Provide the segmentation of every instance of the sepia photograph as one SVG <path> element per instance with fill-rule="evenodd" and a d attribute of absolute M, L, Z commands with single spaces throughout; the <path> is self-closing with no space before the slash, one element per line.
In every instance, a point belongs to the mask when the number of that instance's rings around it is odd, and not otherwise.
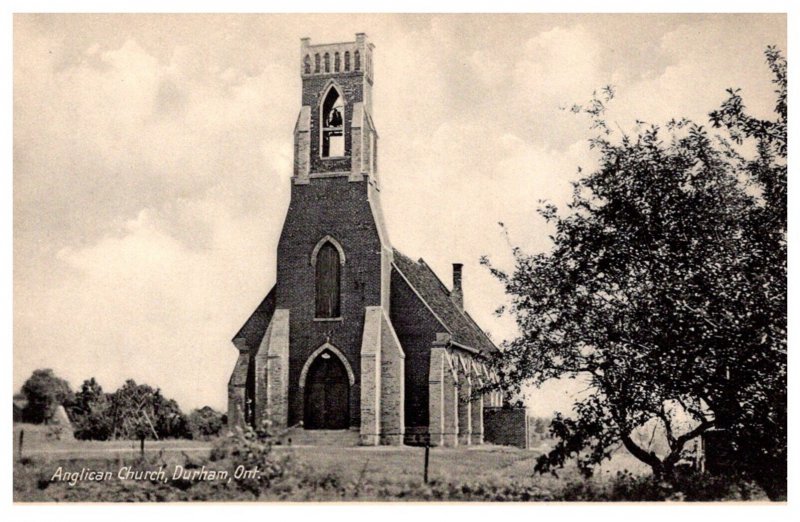
<path fill-rule="evenodd" d="M 787 172 L 787 13 L 262 13 L 14 13 L 12 66 L 13 300 L 13 496 L 13 503 L 363 502 L 628 502 L 787 503 Z"/>

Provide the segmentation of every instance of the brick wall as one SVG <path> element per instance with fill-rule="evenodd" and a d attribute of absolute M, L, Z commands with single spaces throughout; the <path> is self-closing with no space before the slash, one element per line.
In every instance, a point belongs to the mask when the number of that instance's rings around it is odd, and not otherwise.
<path fill-rule="evenodd" d="M 301 368 L 313 351 L 327 341 L 338 348 L 346 357 L 355 374 L 355 384 L 350 391 L 351 427 L 359 426 L 360 398 L 360 350 L 365 307 L 381 305 L 381 268 L 382 246 L 368 198 L 368 185 L 366 181 L 352 183 L 345 177 L 311 179 L 309 184 L 292 185 L 291 201 L 278 247 L 276 307 L 290 310 L 289 413 L 289 424 L 294 425 L 303 418 L 303 399 L 297 387 Z M 310 262 L 311 253 L 318 242 L 328 234 L 340 243 L 347 258 L 341 270 L 341 321 L 315 321 L 315 271 Z"/>
<path fill-rule="evenodd" d="M 411 289 L 400 274 L 396 270 L 392 270 L 391 281 L 391 320 L 405 353 L 405 422 L 408 434 L 420 431 L 412 428 L 427 427 L 429 422 L 428 385 L 430 358 L 430 349 L 436 339 L 436 332 L 444 329 Z"/>
<path fill-rule="evenodd" d="M 525 449 L 528 449 L 528 432 L 527 413 L 525 408 L 484 407 L 483 411 L 484 435 L 485 442 L 492 444 L 514 446 Z"/>

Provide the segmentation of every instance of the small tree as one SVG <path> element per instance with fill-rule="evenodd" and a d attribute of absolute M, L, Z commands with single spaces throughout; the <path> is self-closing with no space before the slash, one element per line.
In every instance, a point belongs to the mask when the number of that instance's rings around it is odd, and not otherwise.
<path fill-rule="evenodd" d="M 154 397 L 154 410 L 156 430 L 161 438 L 189 438 L 191 434 L 188 420 L 185 414 L 181 411 L 179 406 L 175 400 L 166 398 L 161 394 L 160 390 L 156 390 Z"/>
<path fill-rule="evenodd" d="M 25 396 L 27 403 L 23 411 L 23 420 L 34 423 L 48 423 L 52 418 L 57 408 L 71 399 L 72 394 L 68 382 L 56 376 L 52 369 L 39 369 L 34 371 L 22 387 L 21 392 Z"/>
<path fill-rule="evenodd" d="M 75 398 L 70 411 L 75 431 L 75 437 L 79 439 L 104 440 L 111 438 L 113 431 L 113 420 L 110 415 L 110 401 L 94 377 L 84 381 L 79 392 L 75 394 Z"/>
<path fill-rule="evenodd" d="M 225 415 L 208 406 L 201 407 L 203 408 L 193 410 L 190 414 L 188 419 L 192 437 L 196 439 L 207 439 L 219 435 L 225 424 Z"/>
<path fill-rule="evenodd" d="M 130 378 L 110 397 L 110 412 L 115 438 L 133 438 L 137 439 L 148 438 L 177 438 L 189 436 L 187 419 L 175 401 L 164 397 L 159 390 L 145 384 L 138 384 Z"/>

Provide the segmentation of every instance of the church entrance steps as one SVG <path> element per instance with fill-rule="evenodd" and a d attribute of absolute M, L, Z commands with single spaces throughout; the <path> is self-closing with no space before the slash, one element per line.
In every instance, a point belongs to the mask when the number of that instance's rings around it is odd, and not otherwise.
<path fill-rule="evenodd" d="M 359 432 L 354 430 L 308 430 L 301 428 L 291 429 L 284 439 L 286 445 L 297 446 L 324 446 L 353 447 L 358 446 L 360 441 Z"/>

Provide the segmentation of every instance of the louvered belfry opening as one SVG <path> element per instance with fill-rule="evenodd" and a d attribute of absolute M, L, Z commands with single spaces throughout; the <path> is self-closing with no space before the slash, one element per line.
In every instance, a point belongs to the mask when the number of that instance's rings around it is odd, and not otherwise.
<path fill-rule="evenodd" d="M 340 316 L 340 290 L 341 268 L 338 251 L 332 243 L 326 242 L 319 250 L 316 261 L 316 308 L 315 317 L 320 318 L 334 318 Z"/>

